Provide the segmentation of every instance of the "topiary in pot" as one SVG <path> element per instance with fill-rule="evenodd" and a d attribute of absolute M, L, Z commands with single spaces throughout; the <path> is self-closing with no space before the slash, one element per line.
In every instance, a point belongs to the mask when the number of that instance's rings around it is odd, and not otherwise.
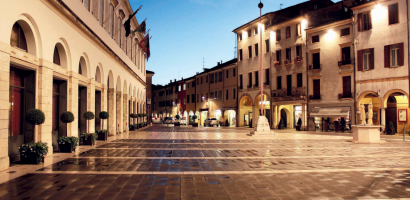
<path fill-rule="evenodd" d="M 37 109 L 31 109 L 26 113 L 25 118 L 27 122 L 33 125 L 38 125 L 43 124 L 45 120 L 45 116 L 43 112 L 41 110 Z"/>
<path fill-rule="evenodd" d="M 88 111 L 83 114 L 84 120 L 85 118 L 88 122 L 87 121 L 88 125 L 88 131 L 87 131 L 89 134 L 89 120 L 95 119 L 93 118 L 95 117 L 93 112 L 89 111 Z"/>
<path fill-rule="evenodd" d="M 68 123 L 69 123 L 73 122 L 75 118 L 72 112 L 68 111 L 66 111 L 62 113 L 60 117 L 60 119 L 64 124 L 65 122 L 66 126 L 66 127 L 68 131 Z"/>
<path fill-rule="evenodd" d="M 109 113 L 105 111 L 101 111 L 99 114 L 99 117 L 103 120 L 102 123 L 102 129 L 104 129 L 104 120 L 109 118 Z"/>
<path fill-rule="evenodd" d="M 195 115 L 192 117 L 194 122 L 192 126 L 194 127 L 198 127 L 198 122 L 197 124 L 196 119 L 199 118 Z"/>

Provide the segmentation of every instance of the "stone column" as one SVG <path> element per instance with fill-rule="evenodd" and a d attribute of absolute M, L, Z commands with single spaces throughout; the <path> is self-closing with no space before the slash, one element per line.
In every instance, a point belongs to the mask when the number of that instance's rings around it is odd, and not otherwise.
<path fill-rule="evenodd" d="M 273 115 L 272 113 L 273 119 L 272 128 L 275 128 L 277 125 L 277 119 L 278 121 L 277 117 L 277 114 L 278 110 L 277 112 L 278 107 L 279 106 L 275 105 L 273 107 Z"/>
<path fill-rule="evenodd" d="M 384 126 L 386 126 L 385 121 L 385 108 L 380 108 L 381 110 L 381 115 L 380 124 Z"/>
<path fill-rule="evenodd" d="M 42 110 L 45 116 L 45 122 L 41 125 L 38 126 L 38 137 L 34 139 L 36 143 L 40 141 L 47 143 L 49 150 L 47 155 L 49 156 L 53 154 L 52 137 L 52 97 L 53 75 L 53 64 L 43 60 L 43 66 L 39 66 L 38 71 L 38 97 L 37 95 L 38 101 L 39 109 Z"/>
<path fill-rule="evenodd" d="M 112 136 L 116 134 L 116 126 L 117 128 L 116 121 L 116 93 L 114 88 L 110 88 L 109 90 L 108 88 L 108 95 L 109 111 L 108 109 L 109 116 L 108 120 L 105 121 L 110 124 L 109 129 L 109 135 Z"/>
<path fill-rule="evenodd" d="M 88 85 L 87 88 L 87 111 L 90 111 L 94 113 L 94 115 L 96 115 L 100 113 L 95 113 L 95 82 L 94 80 L 90 80 Z M 87 120 L 87 130 L 91 133 L 95 133 L 95 118 L 91 120 Z"/>
<path fill-rule="evenodd" d="M 78 129 L 79 117 L 78 115 L 77 117 L 78 109 L 78 79 L 71 74 L 71 76 L 69 77 L 67 85 L 68 85 L 68 103 L 67 110 L 73 113 L 75 118 L 73 122 L 68 124 L 67 128 L 68 128 L 67 132 L 67 136 L 70 136 L 79 137 Z"/>
<path fill-rule="evenodd" d="M 108 99 L 107 98 L 107 87 L 106 85 L 102 85 L 101 96 L 102 97 L 101 100 L 101 111 L 107 111 L 108 113 L 107 103 Z M 101 128 L 103 129 L 107 129 L 107 126 L 108 120 L 104 120 L 104 127 Z M 96 113 L 96 115 L 99 115 L 99 113 Z"/>
<path fill-rule="evenodd" d="M 129 127 L 128 129 L 129 125 L 128 123 L 129 121 L 128 104 L 128 96 L 129 95 L 125 94 L 123 96 L 123 130 L 122 128 L 123 132 L 124 132 L 128 133 L 129 131 Z"/>
<path fill-rule="evenodd" d="M 116 105 L 117 103 L 116 110 L 116 123 L 115 121 L 116 132 L 122 132 L 123 128 L 123 110 L 122 103 L 123 105 L 122 97 L 122 93 L 119 91 L 117 91 L 116 96 Z"/>
<path fill-rule="evenodd" d="M 10 45 L 0 45 L 0 145 L 0 171 L 4 170 L 9 168 L 8 143 L 8 138 L 9 132 L 8 128 L 9 122 L 9 96 L 10 62 Z"/>

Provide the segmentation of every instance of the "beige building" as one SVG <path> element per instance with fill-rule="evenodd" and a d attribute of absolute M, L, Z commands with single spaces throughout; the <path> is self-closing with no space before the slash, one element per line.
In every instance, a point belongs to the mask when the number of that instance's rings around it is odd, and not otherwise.
<path fill-rule="evenodd" d="M 360 113 L 360 105 L 365 106 L 366 117 L 365 121 L 372 117 L 373 124 L 379 124 L 387 126 L 392 123 L 397 133 L 402 131 L 402 129 L 409 119 L 408 113 L 409 75 L 409 64 L 408 60 L 409 56 L 408 35 L 408 9 L 406 1 L 402 0 L 394 0 L 390 1 L 372 1 L 354 5 L 352 8 L 356 25 L 352 28 L 355 40 L 356 66 L 356 113 Z M 373 108 L 373 116 L 368 116 L 368 108 L 371 101 Z M 359 119 L 357 123 L 362 123 Z"/>
<path fill-rule="evenodd" d="M 192 77 L 187 79 L 186 78 L 185 82 L 187 86 L 186 95 L 186 111 L 188 112 L 189 120 L 193 120 L 192 117 L 194 114 L 196 110 L 196 97 L 195 76 Z"/>
<path fill-rule="evenodd" d="M 66 0 L 56 1 L 46 0 L 36 1 L 14 0 L 2 0 L 0 4 L 0 40 L 0 52 L 1 68 L 0 75 L 2 103 L 0 124 L 2 148 L 0 156 L 0 170 L 8 168 L 10 162 L 19 160 L 17 148 L 24 143 L 41 141 L 49 143 L 49 157 L 57 147 L 57 137 L 62 136 L 77 136 L 89 129 L 91 133 L 98 129 L 108 129 L 110 135 L 120 132 L 127 132 L 130 122 L 129 113 L 136 112 L 145 112 L 146 65 L 145 56 L 136 44 L 144 36 L 139 34 L 132 37 L 124 38 L 124 29 L 121 25 L 133 11 L 128 1 L 121 3 L 116 0 L 91 1 L 87 0 Z M 35 127 L 25 122 L 24 113 L 31 108 L 41 109 L 45 114 L 45 123 Z M 76 119 L 66 127 L 58 118 L 63 111 L 72 111 Z M 110 115 L 107 123 L 108 127 L 102 127 L 98 115 L 100 111 L 108 111 Z M 88 128 L 86 121 L 82 116 L 85 111 L 93 111 L 98 118 L 91 121 Z M 132 30 L 138 26 L 138 21 L 134 17 L 131 21 Z"/>

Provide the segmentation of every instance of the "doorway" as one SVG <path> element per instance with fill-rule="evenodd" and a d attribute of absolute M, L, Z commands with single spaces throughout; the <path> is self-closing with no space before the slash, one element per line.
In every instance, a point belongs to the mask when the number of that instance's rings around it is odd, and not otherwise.
<path fill-rule="evenodd" d="M 281 109 L 281 119 L 282 119 L 284 124 L 284 128 L 287 128 L 287 114 L 285 110 L 283 109 Z"/>
<path fill-rule="evenodd" d="M 104 128 L 99 126 L 101 126 L 101 120 L 99 116 L 99 115 L 101 111 L 101 91 L 96 90 L 95 93 L 95 131 L 102 129 Z"/>
<path fill-rule="evenodd" d="M 385 120 L 385 125 L 388 126 L 392 123 L 394 127 L 395 132 L 396 132 L 400 131 L 397 128 L 397 102 L 395 97 L 393 96 L 389 96 L 387 102 L 387 107 L 385 110 L 385 116 L 386 116 Z"/>
<path fill-rule="evenodd" d="M 53 83 L 53 90 L 52 111 L 52 141 L 53 151 L 58 151 L 58 143 L 57 141 L 59 137 L 67 136 L 67 128 L 66 124 L 65 124 L 60 121 L 60 117 L 63 112 L 67 111 L 67 82 L 62 80 L 55 80 L 54 78 Z"/>
<path fill-rule="evenodd" d="M 78 91 L 78 115 L 77 115 L 79 120 L 78 121 L 78 134 L 85 133 L 87 132 L 87 124 L 85 119 L 83 116 L 83 115 L 87 110 L 87 87 L 81 86 L 79 86 Z"/>
<path fill-rule="evenodd" d="M 287 75 L 287 96 L 291 96 L 292 94 L 292 75 Z"/>

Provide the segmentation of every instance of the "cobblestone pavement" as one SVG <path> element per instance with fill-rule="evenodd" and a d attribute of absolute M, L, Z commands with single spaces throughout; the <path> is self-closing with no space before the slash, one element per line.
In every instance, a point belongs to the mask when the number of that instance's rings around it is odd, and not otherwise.
<path fill-rule="evenodd" d="M 202 128 L 155 126 L 145 129 L 112 137 L 108 142 L 98 142 L 95 148 L 82 147 L 74 154 L 54 154 L 50 162 L 35 168 L 20 166 L 11 167 L 9 171 L 0 173 L 0 183 L 6 173 L 21 173 L 19 177 L 10 175 L 9 179 L 0 184 L 0 199 L 154 199 L 328 199 L 388 199 L 410 198 L 410 143 L 401 141 L 398 137 L 383 137 L 387 142 L 383 144 L 354 144 L 348 141 L 353 138 L 348 134 L 324 134 L 312 132 L 276 131 L 274 135 L 264 136 L 246 136 L 250 129 L 236 128 L 222 128 L 216 127 Z"/>

